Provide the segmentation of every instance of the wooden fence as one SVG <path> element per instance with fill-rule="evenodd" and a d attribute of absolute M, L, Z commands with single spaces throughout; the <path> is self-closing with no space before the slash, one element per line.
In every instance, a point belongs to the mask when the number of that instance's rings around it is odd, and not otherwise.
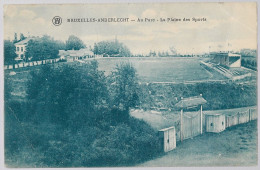
<path fill-rule="evenodd" d="M 229 127 L 230 127 L 240 124 L 246 123 L 252 120 L 256 120 L 257 118 L 257 109 L 255 108 L 251 109 L 247 109 L 249 110 L 242 112 L 238 112 L 235 114 L 231 115 L 227 115 L 226 118 L 226 128 Z"/>
<path fill-rule="evenodd" d="M 182 134 L 183 136 L 183 140 L 187 139 L 200 135 L 200 111 L 196 112 L 195 112 L 188 114 L 183 113 L 183 130 Z M 256 120 L 258 116 L 257 109 L 255 108 L 251 108 L 243 112 L 238 112 L 234 114 L 230 115 L 225 115 L 225 119 L 224 124 L 225 122 L 225 128 L 231 127 L 236 125 L 246 123 L 253 120 Z M 179 121 L 175 123 L 176 131 L 176 140 L 179 141 L 181 140 L 180 135 L 180 123 Z M 206 124 L 205 117 L 205 113 L 203 113 L 203 120 L 202 118 L 203 124 L 203 134 L 206 130 Z"/>
<path fill-rule="evenodd" d="M 200 112 L 198 111 L 199 112 L 195 112 L 193 116 L 184 114 L 183 117 L 183 139 L 186 139 L 191 138 L 200 134 Z"/>
<path fill-rule="evenodd" d="M 9 69 L 13 69 L 26 67 L 30 67 L 39 65 L 50 64 L 55 63 L 60 61 L 60 58 L 56 58 L 58 59 L 51 59 L 38 61 L 24 62 L 12 65 L 5 65 L 4 68 L 5 70 Z"/>
<path fill-rule="evenodd" d="M 182 132 L 183 140 L 191 138 L 197 136 L 201 134 L 200 127 L 201 129 L 200 122 L 200 111 L 198 111 L 191 114 L 183 114 L 183 128 Z M 180 122 L 179 122 L 175 124 L 176 128 L 176 140 L 179 141 L 181 140 L 180 131 Z"/>

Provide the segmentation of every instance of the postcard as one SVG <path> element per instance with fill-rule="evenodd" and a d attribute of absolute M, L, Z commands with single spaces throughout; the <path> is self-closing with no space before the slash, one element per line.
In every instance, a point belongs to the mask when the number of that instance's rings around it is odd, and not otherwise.
<path fill-rule="evenodd" d="M 220 2 L 210 3 L 204 2 L 166 3 L 108 3 L 96 4 L 92 3 L 72 4 L 3 4 L 4 98 L 4 160 L 6 168 L 46 168 L 109 167 L 253 167 L 258 166 L 258 134 L 257 121 L 258 117 L 257 94 L 257 2 Z"/>

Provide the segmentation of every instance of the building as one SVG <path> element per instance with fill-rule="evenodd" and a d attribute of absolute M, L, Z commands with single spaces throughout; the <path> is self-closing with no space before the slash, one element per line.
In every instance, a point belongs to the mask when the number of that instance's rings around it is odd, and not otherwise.
<path fill-rule="evenodd" d="M 226 127 L 225 123 L 226 123 L 225 119 L 225 115 L 219 114 L 206 114 L 205 116 L 206 132 L 210 132 L 217 133 L 224 131 Z"/>
<path fill-rule="evenodd" d="M 79 50 L 59 50 L 59 54 L 58 54 L 62 60 L 67 60 L 68 62 L 72 62 L 72 61 L 84 59 L 89 58 L 94 58 L 95 56 L 93 52 L 87 49 L 81 49 Z"/>
<path fill-rule="evenodd" d="M 213 52 L 211 53 L 210 54 L 211 59 L 212 57 L 212 62 L 216 64 L 217 64 L 229 67 L 241 67 L 241 55 L 228 52 Z"/>
<path fill-rule="evenodd" d="M 173 125 L 172 127 L 166 128 L 159 130 L 160 146 L 161 146 L 163 151 L 166 152 L 173 150 L 175 147 L 176 149 L 176 133 L 175 128 Z"/>
<path fill-rule="evenodd" d="M 28 44 L 28 43 L 32 38 L 30 37 L 28 38 L 27 38 L 14 44 L 16 48 L 16 52 L 17 56 L 15 59 L 16 61 L 20 61 L 25 60 L 25 56 L 26 48 Z"/>

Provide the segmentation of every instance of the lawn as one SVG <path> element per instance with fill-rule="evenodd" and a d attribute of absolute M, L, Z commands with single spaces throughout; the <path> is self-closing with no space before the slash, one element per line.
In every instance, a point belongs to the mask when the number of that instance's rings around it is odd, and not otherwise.
<path fill-rule="evenodd" d="M 173 151 L 169 152 L 165 155 L 153 160 L 137 165 L 143 167 L 161 167 L 190 166 L 252 166 L 257 165 L 258 156 L 257 153 L 257 120 L 254 121 L 229 128 L 222 132 L 218 134 L 212 133 L 206 133 L 200 136 L 190 139 L 183 141 L 183 143 L 177 143 L 177 147 Z"/>
<path fill-rule="evenodd" d="M 116 64 L 123 62 L 129 62 L 133 64 L 136 69 L 138 74 L 141 81 L 148 82 L 182 82 L 187 81 L 210 80 L 222 80 L 226 78 L 218 74 L 219 73 L 213 74 L 204 69 L 200 64 L 200 60 L 197 58 L 104 58 L 96 60 L 99 62 L 99 69 L 103 71 L 108 74 L 115 68 Z"/>

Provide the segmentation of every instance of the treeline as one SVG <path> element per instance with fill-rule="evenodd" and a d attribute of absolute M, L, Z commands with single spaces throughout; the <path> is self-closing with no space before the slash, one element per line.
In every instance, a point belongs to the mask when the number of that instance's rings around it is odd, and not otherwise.
<path fill-rule="evenodd" d="M 42 37 L 26 37 L 22 34 L 20 35 L 20 39 L 18 40 L 16 32 L 13 41 L 7 40 L 4 41 L 4 64 L 14 64 L 17 56 L 16 51 L 15 44 L 28 38 L 30 38 L 25 48 L 25 54 L 23 57 L 24 62 L 31 61 L 35 61 L 47 59 L 53 59 L 58 57 L 59 50 L 79 50 L 83 48 L 86 48 L 86 44 L 79 38 L 73 35 L 70 35 L 65 43 L 62 41 L 56 40 L 52 37 L 45 35 Z M 94 44 L 94 49 L 90 45 L 89 50 L 94 52 L 94 54 L 102 55 L 105 57 L 130 57 L 131 53 L 128 47 L 122 43 L 115 41 L 102 41 Z"/>
<path fill-rule="evenodd" d="M 242 58 L 241 65 L 248 68 L 252 69 L 256 71 L 257 69 L 257 59 L 253 57 L 243 57 L 242 55 Z"/>
<path fill-rule="evenodd" d="M 136 119 L 129 115 L 129 109 L 138 106 L 140 101 L 139 98 L 140 87 L 137 80 L 136 71 L 130 64 L 120 64 L 116 68 L 110 75 L 106 77 L 103 72 L 98 70 L 98 64 L 95 60 L 85 66 L 74 62 L 69 65 L 62 64 L 55 67 L 47 65 L 38 70 L 32 71 L 27 86 L 27 100 L 22 102 L 16 102 L 8 99 L 12 90 L 8 84 L 8 78 L 5 82 L 5 157 L 6 163 L 9 167 L 13 167 L 17 164 L 28 167 L 55 167 L 110 166 L 129 166 L 150 159 L 159 153 L 159 140 L 155 131 L 148 125 L 144 122 Z"/>
<path fill-rule="evenodd" d="M 50 59 L 58 58 L 58 56 L 59 50 L 64 49 L 65 49 L 65 45 L 62 41 L 54 40 L 52 37 L 45 35 L 44 36 L 40 38 L 40 37 L 33 38 L 30 40 L 29 41 L 27 47 L 26 45 L 25 60 L 26 62 L 30 60 L 31 61 L 36 61 Z"/>

